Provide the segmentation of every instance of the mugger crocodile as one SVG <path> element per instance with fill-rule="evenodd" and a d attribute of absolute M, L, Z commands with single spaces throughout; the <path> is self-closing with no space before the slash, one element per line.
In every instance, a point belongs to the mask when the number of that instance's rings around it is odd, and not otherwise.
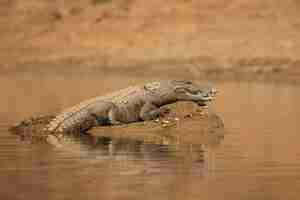
<path fill-rule="evenodd" d="M 205 106 L 207 102 L 212 100 L 217 91 L 215 88 L 209 87 L 200 87 L 190 81 L 180 80 L 165 81 L 153 82 L 138 86 L 134 86 L 103 96 L 96 97 L 69 108 L 63 111 L 50 121 L 44 130 L 51 133 L 60 132 L 84 132 L 95 126 L 108 125 L 114 125 L 142 121 L 151 120 L 159 117 L 168 112 L 168 108 L 162 106 L 179 101 L 191 101 L 196 103 L 201 106 Z"/>

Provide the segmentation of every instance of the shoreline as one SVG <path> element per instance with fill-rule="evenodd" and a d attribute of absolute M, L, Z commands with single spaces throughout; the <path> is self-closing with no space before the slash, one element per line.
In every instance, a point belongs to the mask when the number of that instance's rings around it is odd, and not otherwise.
<path fill-rule="evenodd" d="M 177 78 L 196 80 L 231 81 L 244 81 L 274 83 L 291 84 L 300 84 L 300 70 L 298 66 L 300 64 L 300 60 L 293 60 L 285 58 L 279 58 L 275 59 L 269 58 L 243 59 L 230 62 L 224 62 L 211 58 L 177 59 L 169 59 L 154 61 L 129 61 L 122 63 L 103 63 L 103 60 L 81 59 L 74 57 L 51 61 L 43 61 L 31 60 L 24 62 L 17 62 L 13 64 L 4 65 L 0 65 L 1 76 L 38 75 L 42 77 L 47 76 L 83 76 L 87 77 L 100 76 L 119 76 L 153 78 L 165 79 L 166 78 Z"/>

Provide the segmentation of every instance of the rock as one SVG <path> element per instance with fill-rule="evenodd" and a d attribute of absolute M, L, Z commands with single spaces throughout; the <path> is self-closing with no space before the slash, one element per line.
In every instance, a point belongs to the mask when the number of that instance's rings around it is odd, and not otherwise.
<path fill-rule="evenodd" d="M 124 138 L 159 143 L 166 143 L 167 140 L 169 144 L 176 143 L 187 143 L 191 144 L 195 143 L 199 144 L 205 142 L 202 140 L 211 140 L 208 138 L 219 138 L 215 135 L 224 136 L 224 125 L 222 119 L 214 113 L 207 111 L 207 108 L 202 108 L 201 112 L 199 112 L 199 108 L 192 103 L 184 102 L 180 102 L 170 105 L 169 105 L 171 112 L 166 116 L 160 119 L 145 122 L 147 123 L 140 122 L 117 126 L 96 127 L 89 131 L 92 136 L 99 137 L 120 138 Z M 189 118 L 185 116 L 189 114 Z"/>
<path fill-rule="evenodd" d="M 46 136 L 46 139 L 47 143 L 48 143 L 58 148 L 64 147 L 63 146 L 60 142 L 58 137 L 55 136 L 50 134 L 51 135 Z"/>

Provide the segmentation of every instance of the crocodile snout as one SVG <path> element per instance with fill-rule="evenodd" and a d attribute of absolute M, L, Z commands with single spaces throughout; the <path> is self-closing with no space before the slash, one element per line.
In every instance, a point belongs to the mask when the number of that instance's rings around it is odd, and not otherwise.
<path fill-rule="evenodd" d="M 214 88 L 212 88 L 206 91 L 207 92 L 199 91 L 198 93 L 200 97 L 200 98 L 196 103 L 200 106 L 206 106 L 206 103 L 212 101 L 217 93 L 218 93 L 218 90 Z"/>

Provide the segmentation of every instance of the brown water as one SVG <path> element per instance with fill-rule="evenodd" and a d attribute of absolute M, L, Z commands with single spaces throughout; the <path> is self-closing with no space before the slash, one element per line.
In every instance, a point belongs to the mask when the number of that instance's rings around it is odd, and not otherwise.
<path fill-rule="evenodd" d="M 237 199 L 286 200 L 300 199 L 300 150 L 299 146 L 300 116 L 300 86 L 233 82 L 229 83 L 216 83 L 221 92 L 211 108 L 223 118 L 226 130 L 223 137 L 207 135 L 216 139 L 199 141 L 199 144 L 178 144 L 170 145 L 122 139 L 96 138 L 69 138 L 64 148 L 57 148 L 44 144 L 32 144 L 22 141 L 16 136 L 10 134 L 6 131 L 9 125 L 25 117 L 45 113 L 52 113 L 85 99 L 117 89 L 145 81 L 145 79 L 135 79 L 115 77 L 100 78 L 83 76 L 65 77 L 54 76 L 50 77 L 40 77 L 30 75 L 14 77 L 0 77 L 0 87 L 2 94 L 0 100 L 0 200 L 27 199 L 131 199 L 198 199 L 228 199 L 233 200 Z"/>

